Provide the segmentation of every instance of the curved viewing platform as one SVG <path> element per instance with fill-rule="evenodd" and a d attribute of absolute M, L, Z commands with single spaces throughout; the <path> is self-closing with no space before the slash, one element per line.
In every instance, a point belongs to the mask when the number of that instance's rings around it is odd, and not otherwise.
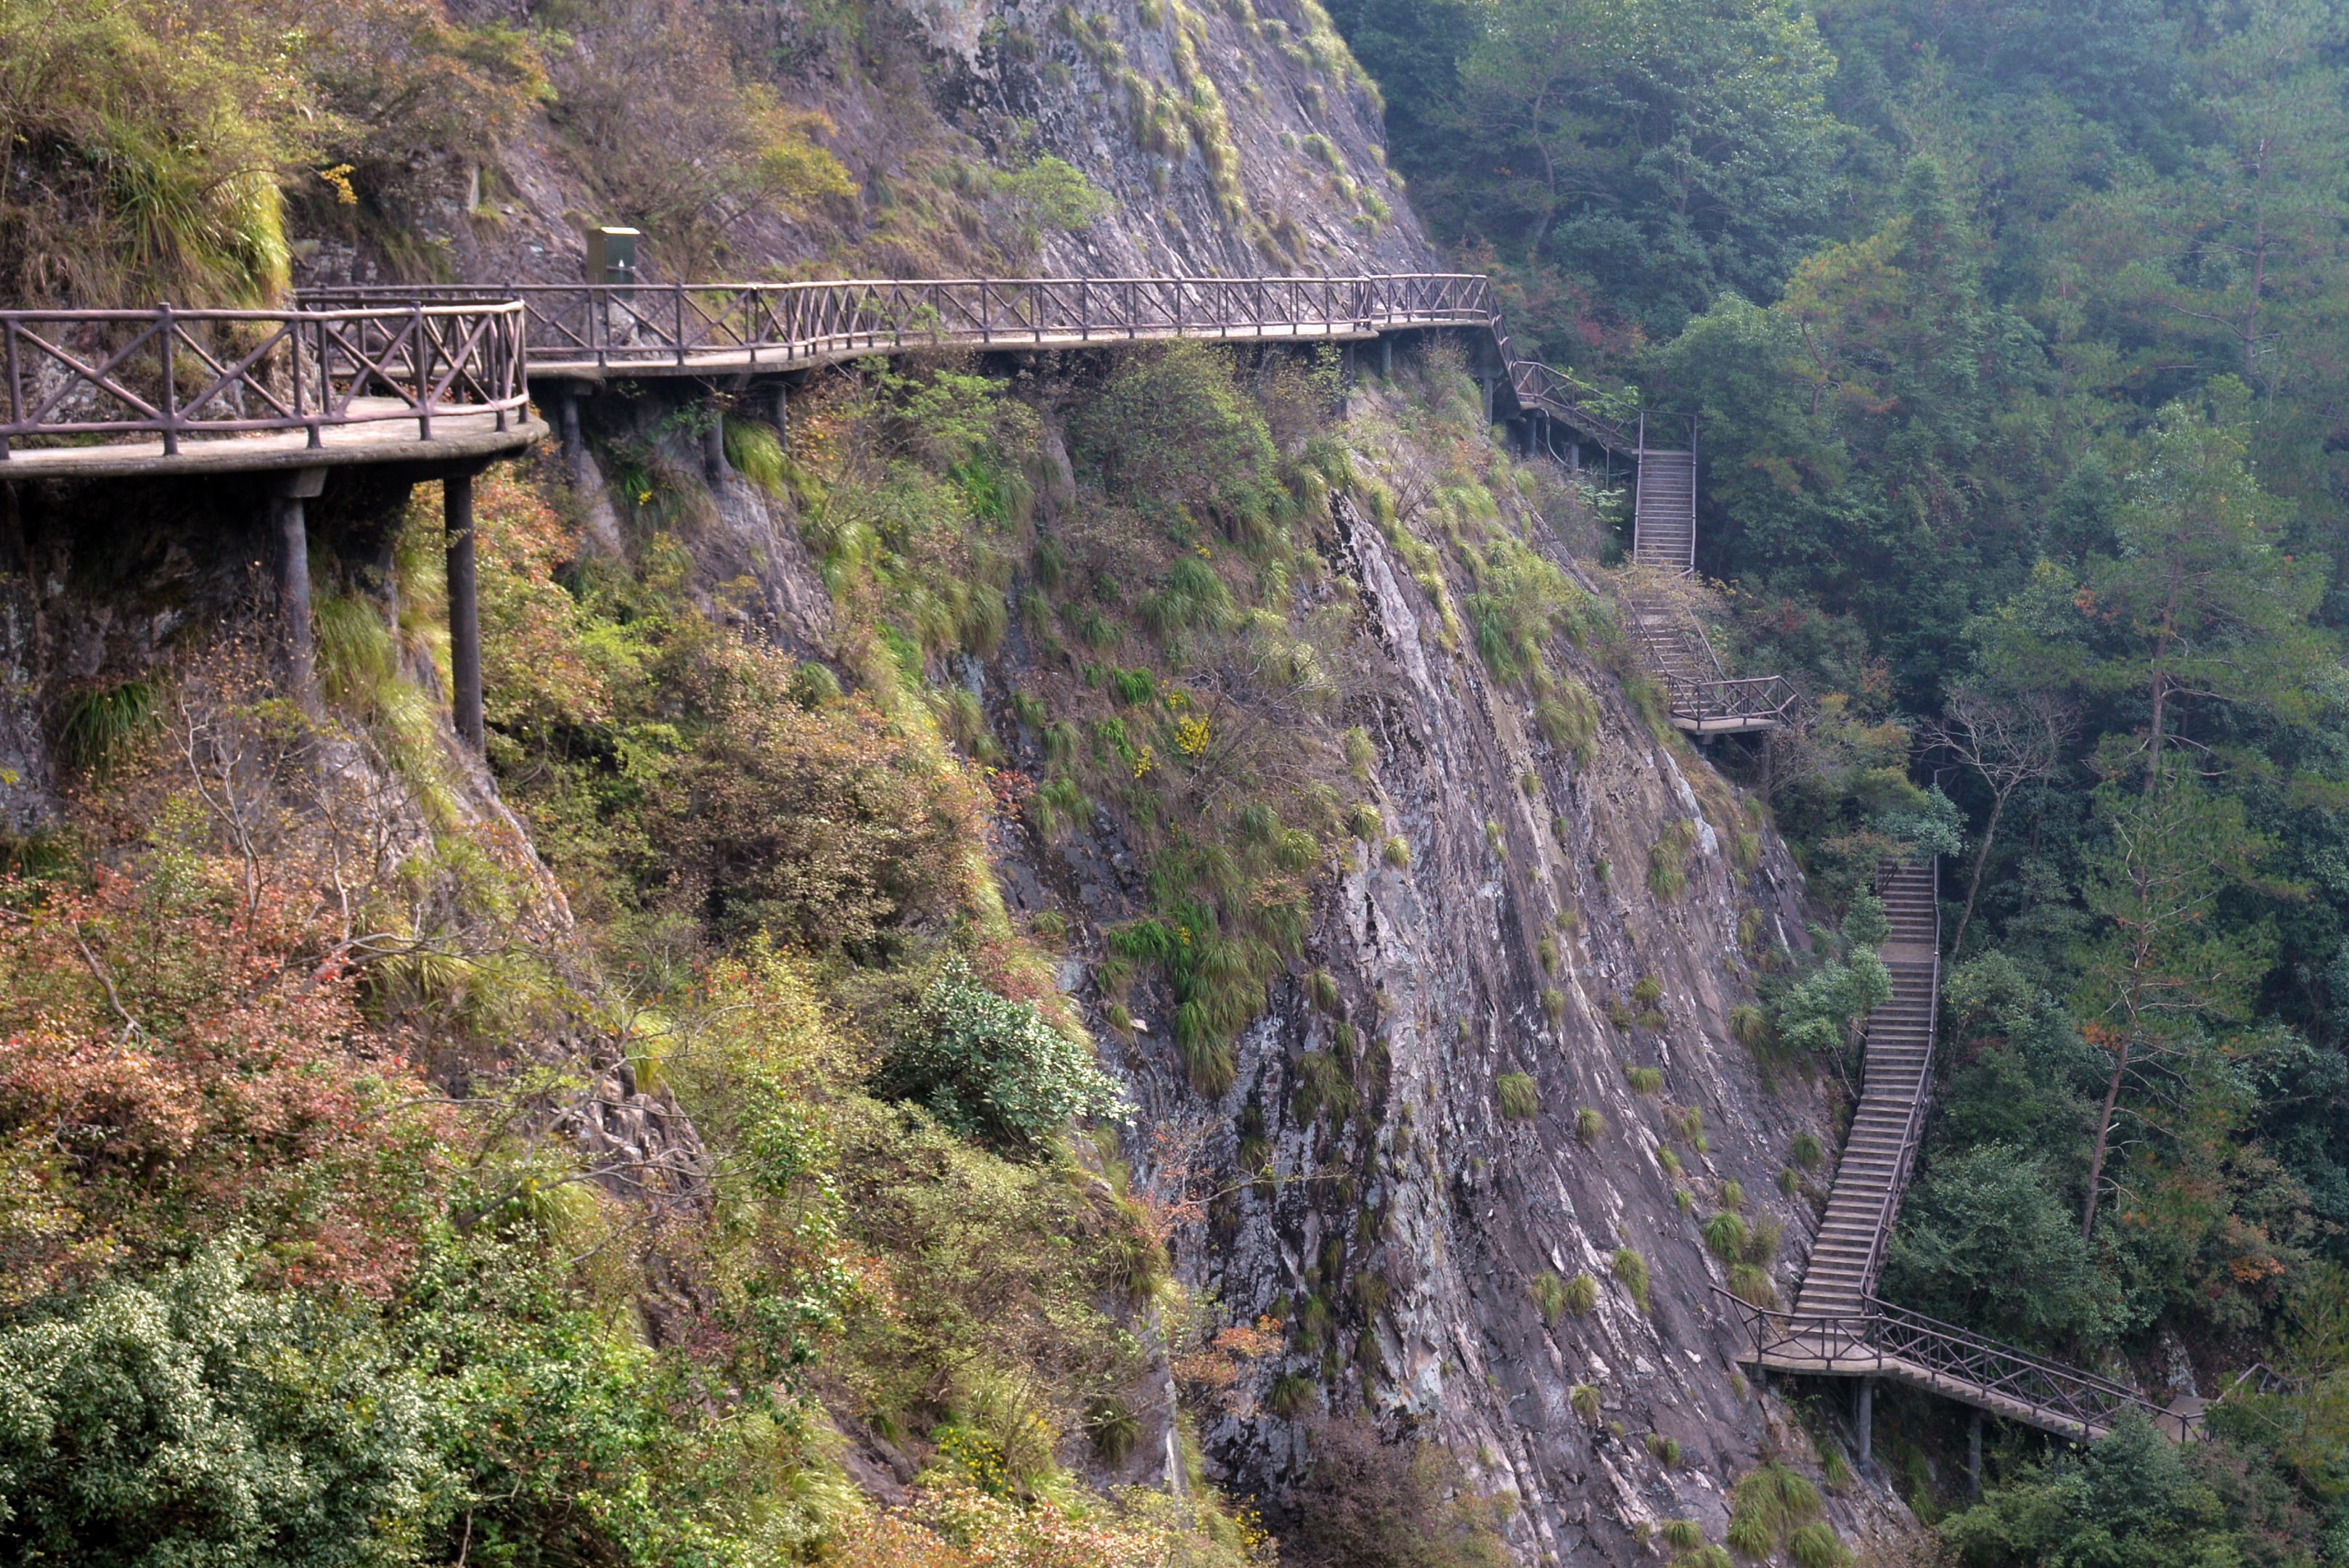
<path fill-rule="evenodd" d="M 548 431 L 530 414 L 525 361 L 526 306 L 513 297 L 424 301 L 409 289 L 405 300 L 275 310 L 180 309 L 167 304 L 145 310 L 30 310 L 0 312 L 0 479 L 79 479 L 301 470 L 401 462 L 477 462 L 519 452 Z"/>

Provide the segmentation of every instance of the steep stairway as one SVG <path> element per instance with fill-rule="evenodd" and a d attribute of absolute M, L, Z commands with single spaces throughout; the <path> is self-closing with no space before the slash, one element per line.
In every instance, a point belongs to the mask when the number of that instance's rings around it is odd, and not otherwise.
<path fill-rule="evenodd" d="M 1863 1087 L 1823 1223 L 1812 1252 L 1795 1311 L 1797 1317 L 1857 1314 L 1873 1285 L 1913 1156 L 1928 1096 L 1938 995 L 1938 914 L 1933 862 L 1911 866 L 1887 860 L 1878 867 L 1878 891 L 1891 923 L 1891 935 L 1878 951 L 1892 977 L 1893 995 L 1866 1019 Z"/>
<path fill-rule="evenodd" d="M 1695 471 L 1693 452 L 1646 449 L 1640 448 L 1634 502 L 1634 559 L 1638 564 L 1684 575 L 1692 572 L 1695 533 Z"/>

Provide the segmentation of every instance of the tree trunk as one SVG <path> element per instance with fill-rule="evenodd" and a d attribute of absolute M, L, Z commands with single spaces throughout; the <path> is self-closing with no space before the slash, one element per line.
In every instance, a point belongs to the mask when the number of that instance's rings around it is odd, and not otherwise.
<path fill-rule="evenodd" d="M 2106 1152 L 2109 1131 L 2130 1054 L 2129 1037 L 2125 1033 L 2116 1054 L 2114 1069 L 2103 1105 L 2088 1171 L 2082 1235 L 2085 1241 L 2092 1241 L 2093 1224 L 2097 1210 L 2101 1171 Z"/>
<path fill-rule="evenodd" d="M 2004 806 L 2012 792 L 1995 794 L 1992 812 L 1987 821 L 1971 870 L 1967 898 L 1961 919 L 1949 950 L 1951 963 L 1957 961 L 1962 955 L 1962 940 L 1975 909 L 1982 878 Z"/>

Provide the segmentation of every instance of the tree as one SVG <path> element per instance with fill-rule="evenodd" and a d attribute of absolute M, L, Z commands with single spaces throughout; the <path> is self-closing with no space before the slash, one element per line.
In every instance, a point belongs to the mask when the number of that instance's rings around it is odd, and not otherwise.
<path fill-rule="evenodd" d="M 2111 1128 L 2132 1065 L 2152 1057 L 2184 1058 L 2208 1048 L 2209 1023 L 2240 1022 L 2250 1016 L 2253 988 L 2269 965 L 2273 938 L 2262 928 L 2230 930 L 2216 918 L 2221 895 L 2253 879 L 2255 865 L 2268 845 L 2249 829 L 2240 802 L 2209 794 L 2197 780 L 2174 767 L 2161 770 L 2156 789 L 2134 797 L 2111 782 L 2097 791 L 2098 815 L 2108 826 L 2111 839 L 2092 862 L 2083 899 L 2101 928 L 2077 958 L 2083 979 L 2074 1004 L 2086 1035 L 2110 1055 L 2110 1073 L 2090 1152 L 2081 1233 L 2092 1237 Z"/>
<path fill-rule="evenodd" d="M 1954 755 L 1982 778 L 1993 801 L 1972 862 L 1964 908 L 1949 949 L 1952 954 L 1963 953 L 1963 939 L 1977 905 L 1983 872 L 2005 809 L 2013 794 L 2025 784 L 2059 777 L 2078 723 L 2077 709 L 2050 691 L 2028 690 L 2008 695 L 1977 685 L 1955 684 L 1949 688 L 1941 716 L 1922 727 L 1924 739 Z"/>
<path fill-rule="evenodd" d="M 1973 1324 L 2026 1345 L 2102 1337 L 2115 1315 L 2111 1287 L 2098 1277 L 2086 1243 L 2070 1223 L 2066 1208 L 2036 1154 L 2017 1146 L 1989 1142 L 1953 1158 L 1936 1158 L 1907 1203 L 1888 1259 L 1888 1287 L 1908 1304 L 1951 1320 Z"/>

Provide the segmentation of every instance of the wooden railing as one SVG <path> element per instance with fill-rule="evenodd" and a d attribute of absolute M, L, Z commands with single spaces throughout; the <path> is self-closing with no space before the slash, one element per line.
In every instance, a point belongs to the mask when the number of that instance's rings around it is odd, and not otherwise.
<path fill-rule="evenodd" d="M 419 440 L 431 440 L 435 417 L 490 413 L 500 430 L 527 408 L 524 360 L 525 306 L 518 300 L 483 297 L 454 301 L 356 302 L 341 307 L 280 310 L 181 310 L 166 304 L 150 310 L 0 311 L 0 463 L 7 461 L 12 444 L 160 436 L 166 455 L 178 455 L 182 441 L 302 430 L 314 448 L 328 428 L 415 421 Z"/>
<path fill-rule="evenodd" d="M 539 373 L 634 371 L 642 374 L 782 370 L 863 353 L 929 347 L 1066 347 L 1184 337 L 1232 341 L 1348 337 L 1431 327 L 1464 327 L 1490 333 L 1519 407 L 1557 419 L 1620 453 L 1634 454 L 1638 440 L 1584 402 L 1572 379 L 1545 365 L 1514 358 L 1489 279 L 1476 274 L 1397 274 L 1353 276 L 837 280 L 774 284 L 443 286 L 377 285 L 305 291 L 304 300 L 323 306 L 389 301 L 520 299 L 528 312 L 529 366 Z"/>
<path fill-rule="evenodd" d="M 1800 703 L 1800 691 L 1785 676 L 1776 675 L 1692 681 L 1667 676 L 1668 701 L 1672 715 L 1711 723 L 1783 724 Z"/>
<path fill-rule="evenodd" d="M 2200 1423 L 2199 1411 L 2170 1409 L 2122 1385 L 1868 1296 L 1860 1314 L 1802 1314 L 1759 1307 L 1714 1286 L 1715 1293 L 1733 1312 L 1759 1364 L 1832 1376 L 1889 1376 L 2031 1425 L 2086 1439 L 2101 1436 L 2130 1410 L 2142 1415 L 2166 1434 L 2181 1441 L 2193 1436 Z"/>

